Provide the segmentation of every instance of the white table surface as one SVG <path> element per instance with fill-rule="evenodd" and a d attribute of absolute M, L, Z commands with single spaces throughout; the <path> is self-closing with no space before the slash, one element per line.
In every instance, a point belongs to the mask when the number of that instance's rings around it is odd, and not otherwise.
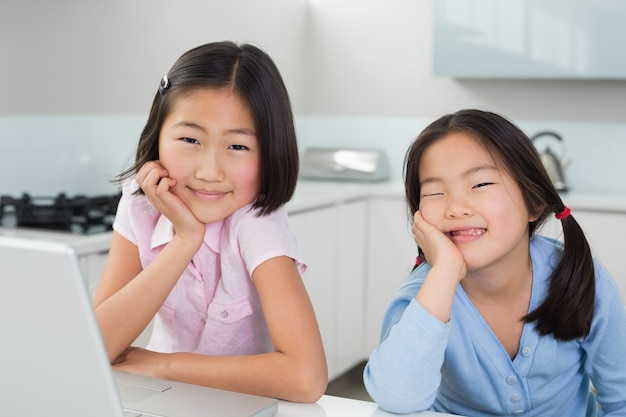
<path fill-rule="evenodd" d="M 325 395 L 316 403 L 311 404 L 293 403 L 282 401 L 280 402 L 279 409 L 275 417 L 376 417 L 399 416 L 396 414 L 388 413 L 380 409 L 375 403 L 364 401 Z M 447 414 L 425 411 L 406 415 L 408 416 L 431 417 L 452 416 Z"/>

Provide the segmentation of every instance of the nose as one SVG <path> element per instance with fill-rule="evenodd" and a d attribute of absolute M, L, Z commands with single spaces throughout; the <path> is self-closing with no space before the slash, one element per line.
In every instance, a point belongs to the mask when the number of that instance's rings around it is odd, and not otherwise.
<path fill-rule="evenodd" d="M 466 197 L 460 196 L 452 196 L 448 198 L 445 214 L 447 218 L 461 218 L 469 216 L 473 214 L 473 210 L 470 203 Z"/>
<path fill-rule="evenodd" d="M 208 150 L 199 155 L 195 162 L 195 179 L 206 181 L 212 182 L 224 180 L 224 172 L 220 161 L 219 154 L 216 150 Z"/>

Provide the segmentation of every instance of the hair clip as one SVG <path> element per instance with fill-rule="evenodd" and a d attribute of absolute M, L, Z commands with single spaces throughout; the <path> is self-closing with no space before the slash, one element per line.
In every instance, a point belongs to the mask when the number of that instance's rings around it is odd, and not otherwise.
<path fill-rule="evenodd" d="M 555 214 L 555 216 L 558 220 L 562 220 L 569 216 L 571 212 L 570 208 L 566 206 L 564 206 L 563 210 L 560 212 Z"/>
<path fill-rule="evenodd" d="M 168 78 L 166 73 L 161 80 L 159 87 L 159 93 L 162 95 L 169 89 L 170 85 L 169 79 Z"/>

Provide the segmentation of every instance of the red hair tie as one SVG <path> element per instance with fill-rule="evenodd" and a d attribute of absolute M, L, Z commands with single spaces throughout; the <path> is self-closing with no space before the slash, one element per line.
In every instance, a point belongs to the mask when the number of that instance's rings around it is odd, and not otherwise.
<path fill-rule="evenodd" d="M 571 212 L 570 208 L 566 206 L 565 206 L 563 210 L 559 213 L 556 213 L 555 216 L 558 220 L 562 220 L 569 216 Z"/>

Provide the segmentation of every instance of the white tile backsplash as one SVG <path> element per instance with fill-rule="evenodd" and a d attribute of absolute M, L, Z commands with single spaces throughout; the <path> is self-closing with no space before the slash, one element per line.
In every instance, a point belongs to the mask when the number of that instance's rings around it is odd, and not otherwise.
<path fill-rule="evenodd" d="M 145 122 L 145 115 L 101 115 L 97 116 L 32 116 L 0 117 L 0 194 L 19 195 L 25 191 L 35 195 L 54 195 L 59 192 L 65 192 L 69 195 L 82 194 L 92 195 L 115 192 L 115 187 L 109 181 L 133 160 L 137 140 Z M 626 194 L 626 123 L 606 123 L 517 121 L 518 125 L 530 136 L 542 130 L 551 130 L 560 134 L 565 142 L 560 150 L 571 162 L 564 174 L 572 189 L 580 192 L 597 191 Z M 392 180 L 401 181 L 404 155 L 411 142 L 431 120 L 402 118 L 315 116 L 297 116 L 296 121 L 301 151 L 310 146 L 385 149 L 390 160 Z"/>
<path fill-rule="evenodd" d="M 145 120 L 144 116 L 32 116 L 0 117 L 0 193 L 17 196 L 27 192 L 34 196 L 53 196 L 63 191 L 70 196 L 81 194 L 91 195 L 110 194 L 116 191 L 116 187 L 109 182 L 134 158 L 134 150 Z"/>

